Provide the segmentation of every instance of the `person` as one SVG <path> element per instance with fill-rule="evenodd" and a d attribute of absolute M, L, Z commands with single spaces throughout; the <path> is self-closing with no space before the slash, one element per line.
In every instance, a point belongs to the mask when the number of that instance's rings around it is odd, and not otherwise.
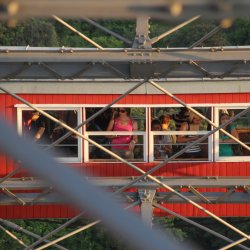
<path fill-rule="evenodd" d="M 161 123 L 162 130 L 166 130 L 165 131 L 169 130 L 169 127 L 171 119 L 170 115 L 161 115 L 159 118 L 159 119 Z"/>
<path fill-rule="evenodd" d="M 179 110 L 181 111 L 177 114 L 173 115 L 173 120 L 175 121 L 176 131 L 180 131 L 180 130 L 182 123 L 189 123 L 189 119 L 190 113 L 188 108 L 184 107 L 183 107 Z"/>
<path fill-rule="evenodd" d="M 236 142 L 227 135 L 222 132 L 220 132 L 219 139 L 220 144 L 219 147 L 219 156 L 233 156 L 234 154 L 233 148 L 232 144 L 228 144 L 231 143 L 232 143 Z M 228 124 L 224 129 L 225 130 L 232 135 L 238 139 L 239 138 L 238 133 L 235 127 L 236 126 L 232 124 Z M 227 113 L 221 113 L 219 120 L 220 125 L 226 122 L 230 119 L 230 115 Z"/>
<path fill-rule="evenodd" d="M 197 131 L 201 130 L 201 120 L 202 120 L 197 114 L 193 113 L 191 113 L 190 116 L 190 122 L 186 122 L 182 123 L 181 128 L 180 126 L 180 131 Z M 201 157 L 201 151 L 202 151 L 200 146 L 196 144 L 187 150 L 186 151 L 182 156 L 184 158 L 197 158 Z M 177 139 L 178 142 L 181 143 L 190 143 L 198 139 L 200 137 L 196 135 L 179 135 Z"/>
<path fill-rule="evenodd" d="M 171 120 L 171 116 L 168 114 L 164 114 L 166 115 L 161 115 L 159 118 L 159 119 L 161 123 L 161 127 L 163 131 L 169 131 L 174 129 L 173 126 L 173 124 L 171 124 L 171 121 L 174 123 L 176 123 L 172 120 Z M 169 135 L 169 136 L 173 145 L 174 144 L 176 143 L 176 135 Z"/>
<path fill-rule="evenodd" d="M 171 139 L 169 135 L 155 135 L 154 138 L 154 159 L 165 158 L 172 154 L 172 146 L 167 144 L 171 143 Z M 151 130 L 154 131 L 162 131 L 162 126 L 160 120 L 157 119 L 153 119 L 151 123 Z"/>
<path fill-rule="evenodd" d="M 133 159 L 134 157 L 134 149 L 136 142 L 137 144 L 138 139 L 136 135 L 111 135 L 113 136 L 108 136 L 106 137 L 111 138 L 111 151 L 123 158 L 128 159 Z M 113 110 L 113 115 L 108 125 L 107 130 L 108 131 L 134 131 L 138 130 L 138 126 L 136 121 L 133 121 L 131 117 L 130 116 L 130 109 L 128 108 L 124 108 L 122 107 L 117 110 L 118 114 L 117 115 L 115 110 Z"/>
<path fill-rule="evenodd" d="M 46 121 L 44 116 L 40 116 L 42 115 L 37 111 L 33 111 L 35 112 L 32 112 L 32 116 L 30 121 L 29 124 L 29 136 L 37 143 L 44 143 L 48 141 L 48 138 L 46 128 Z"/>

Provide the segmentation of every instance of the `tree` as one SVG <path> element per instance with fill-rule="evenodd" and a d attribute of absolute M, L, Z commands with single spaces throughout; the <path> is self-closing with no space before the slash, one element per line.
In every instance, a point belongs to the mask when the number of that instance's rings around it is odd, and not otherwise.
<path fill-rule="evenodd" d="M 0 24 L 1 33 L 0 34 L 0 45 L 5 46 L 35 46 L 39 47 L 40 46 L 44 46 L 51 47 L 58 46 L 57 35 L 54 27 L 50 22 L 42 20 L 34 19 L 30 19 L 18 24 L 15 28 L 8 28 L 6 24 Z"/>

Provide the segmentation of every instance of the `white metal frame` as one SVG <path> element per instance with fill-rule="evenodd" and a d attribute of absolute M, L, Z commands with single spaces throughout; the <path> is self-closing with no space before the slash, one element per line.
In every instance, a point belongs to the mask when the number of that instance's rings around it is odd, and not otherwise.
<path fill-rule="evenodd" d="M 220 157 L 219 154 L 219 131 L 214 134 L 214 158 L 217 163 L 217 161 L 220 162 L 245 162 L 245 161 L 249 162 L 250 160 L 250 156 L 236 156 Z M 223 105 L 219 105 L 214 108 L 214 120 L 216 125 L 219 126 L 219 111 L 223 109 L 245 109 L 250 106 L 249 105 L 243 104 L 227 104 Z"/>
<path fill-rule="evenodd" d="M 81 108 L 78 106 L 62 105 L 35 105 L 38 107 L 42 109 L 47 111 L 49 110 L 58 111 L 77 110 L 77 124 L 81 123 L 82 121 L 82 108 Z M 61 162 L 68 163 L 81 163 L 82 161 L 82 142 L 81 138 L 78 137 L 77 141 L 78 153 L 78 157 L 56 157 L 57 160 Z M 19 135 L 22 135 L 22 112 L 32 110 L 32 109 L 23 104 L 19 105 L 20 104 L 14 106 L 17 108 L 17 130 Z M 82 130 L 83 129 L 79 129 L 80 134 Z"/>
<path fill-rule="evenodd" d="M 146 118 L 151 119 L 151 114 L 150 109 L 153 108 L 169 107 L 167 108 L 176 107 L 183 107 L 178 104 L 161 104 L 147 105 L 137 104 L 139 105 L 131 104 L 120 104 L 112 106 L 115 108 L 124 107 L 134 108 L 133 107 L 146 108 L 145 113 L 146 124 L 145 131 L 131 132 L 115 132 L 117 134 L 133 134 L 143 136 L 143 143 L 144 141 L 143 150 L 143 162 L 155 162 L 153 155 L 154 146 L 152 142 L 153 140 L 153 136 L 157 134 L 166 135 L 193 134 L 197 134 L 204 135 L 210 131 L 199 131 L 195 132 L 191 131 L 158 131 L 151 131 L 150 122 L 148 122 Z M 208 138 L 209 151 L 208 152 L 208 161 L 224 162 L 239 162 L 250 161 L 250 156 L 241 156 L 223 157 L 219 157 L 219 132 L 218 132 Z M 78 124 L 82 122 L 82 118 L 86 120 L 85 113 L 85 108 L 92 107 L 101 107 L 105 105 L 87 104 L 69 104 L 65 105 L 57 104 L 38 104 L 36 106 L 45 110 L 78 110 Z M 239 103 L 231 104 L 192 104 L 192 107 L 211 107 L 211 117 L 218 126 L 219 124 L 219 110 L 224 109 L 245 109 L 250 105 L 246 103 L 243 104 Z M 85 140 L 83 143 L 81 138 L 78 138 L 78 158 L 61 157 L 56 159 L 62 162 L 70 163 L 93 162 L 89 158 L 89 142 Z M 22 111 L 27 110 L 33 110 L 24 104 L 18 104 L 14 106 L 17 108 L 17 125 L 18 133 L 22 135 Z M 91 131 L 86 131 L 85 125 L 83 128 L 78 130 L 81 132 L 83 131 L 86 136 L 97 135 L 113 135 L 114 133 L 113 131 L 108 132 L 106 131 L 97 132 Z M 107 163 L 114 162 L 107 159 Z M 98 160 L 93 163 L 103 162 Z M 185 162 L 180 159 L 179 163 Z M 194 161 L 196 162 L 203 162 L 201 161 Z M 149 145 L 147 149 L 146 145 Z M 192 163 L 193 161 L 187 161 Z"/>
<path fill-rule="evenodd" d="M 147 127 L 147 123 L 146 121 L 145 130 L 145 131 L 122 132 L 112 131 L 103 131 L 99 132 L 93 131 L 86 131 L 86 126 L 84 126 L 84 133 L 89 139 L 89 136 L 93 135 L 97 136 L 98 135 L 125 135 L 134 135 L 143 136 L 143 162 L 147 162 L 147 150 L 146 145 L 148 145 L 148 138 L 147 133 L 148 129 Z M 98 161 L 98 159 L 92 162 L 90 158 L 89 160 L 89 142 L 86 140 L 84 140 L 84 155 L 83 153 L 84 158 L 84 162 L 98 163 L 102 162 L 103 164 L 103 161 Z M 145 108 L 145 119 L 147 120 L 148 113 L 148 109 L 144 107 L 146 106 L 144 105 L 132 105 L 122 104 L 120 105 L 114 105 L 113 108 L 117 108 L 122 107 L 131 108 L 135 107 L 136 108 Z M 86 120 L 86 108 L 90 107 L 94 107 L 98 108 L 103 106 L 97 105 L 86 105 L 85 104 L 83 114 L 84 112 L 84 120 Z M 108 159 L 104 162 L 108 163 L 112 162 L 113 163 L 118 163 L 120 162 L 116 162 L 109 159 Z M 140 161 L 139 161 L 135 161 L 133 162 L 140 163 Z"/>
<path fill-rule="evenodd" d="M 153 139 L 155 135 L 204 135 L 209 133 L 209 131 L 149 131 L 149 133 L 150 141 L 152 142 L 155 140 Z M 203 161 L 205 162 L 211 162 L 212 160 L 212 136 L 209 136 L 208 139 L 208 159 L 206 160 Z M 150 143 L 149 146 L 149 161 L 152 162 L 156 161 L 158 162 L 160 160 L 155 160 L 154 157 L 154 143 Z M 201 160 L 195 161 L 189 160 L 187 161 L 180 159 L 179 158 L 178 162 L 204 162 Z M 177 161 L 173 161 L 171 162 L 175 162 Z"/>

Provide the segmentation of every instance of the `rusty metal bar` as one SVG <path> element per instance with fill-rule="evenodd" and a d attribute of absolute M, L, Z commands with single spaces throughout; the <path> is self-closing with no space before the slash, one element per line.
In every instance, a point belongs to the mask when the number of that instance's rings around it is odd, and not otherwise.
<path fill-rule="evenodd" d="M 201 201 L 205 202 L 206 203 L 210 203 L 212 202 L 208 199 L 198 191 L 194 188 L 191 186 L 189 186 L 189 190 L 194 194 L 201 199 Z"/>
<path fill-rule="evenodd" d="M 105 49 L 91 39 L 86 36 L 77 30 L 67 23 L 57 16 L 56 15 L 52 15 L 53 18 L 59 22 L 72 31 L 88 42 L 97 48 L 101 50 L 103 50 Z"/>
<path fill-rule="evenodd" d="M 92 20 L 86 17 L 82 17 L 81 19 L 96 27 L 109 34 L 117 38 L 122 41 L 128 45 L 132 46 L 132 41 L 131 41 L 126 38 L 125 38 L 122 36 L 114 32 Z"/>
<path fill-rule="evenodd" d="M 25 229 L 18 225 L 14 223 L 0 218 L 0 222 L 16 231 L 21 232 L 25 234 L 34 238 L 39 239 L 42 237 L 38 235 Z M 61 250 L 68 250 L 68 249 L 59 245 L 56 244 L 54 245 L 53 246 Z M 49 242 L 48 240 L 44 240 L 45 242 Z"/>
<path fill-rule="evenodd" d="M 5 188 L 3 188 L 1 189 L 3 193 L 4 193 L 8 196 L 14 199 L 21 205 L 25 205 L 26 204 L 25 201 L 24 201 L 17 196 L 13 193 L 7 189 Z"/>
<path fill-rule="evenodd" d="M 160 35 L 151 39 L 150 40 L 153 45 L 155 43 L 162 39 L 171 34 L 190 23 L 200 18 L 200 15 L 199 15 L 197 16 L 196 16 L 184 22 L 173 28 L 168 31 L 167 31 Z"/>
<path fill-rule="evenodd" d="M 101 221 L 102 220 L 97 220 L 95 221 L 90 223 L 78 229 L 73 231 L 70 233 L 64 236 L 60 237 L 55 240 L 44 245 L 40 247 L 36 248 L 36 250 L 41 250 L 46 248 L 52 245 L 53 244 L 54 244 L 67 238 L 72 236 L 85 230 L 100 223 Z M 141 204 L 139 203 L 141 202 L 137 201 L 132 204 L 126 207 L 125 209 L 128 209 L 135 206 Z M 26 249 L 28 250 L 31 246 L 30 246 Z"/>

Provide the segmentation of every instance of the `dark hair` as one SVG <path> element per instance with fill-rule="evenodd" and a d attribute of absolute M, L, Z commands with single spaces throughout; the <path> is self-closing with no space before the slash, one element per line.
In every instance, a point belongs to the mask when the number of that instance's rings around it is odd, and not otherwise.
<path fill-rule="evenodd" d="M 161 123 L 159 119 L 155 119 L 151 121 L 151 128 L 155 125 L 160 125 L 161 127 Z"/>
<path fill-rule="evenodd" d="M 225 113 L 221 113 L 219 119 L 219 123 L 221 126 L 221 118 L 224 116 L 228 116 L 226 117 L 230 118 L 229 114 Z M 231 133 L 231 124 L 228 124 L 225 128 L 224 126 L 224 130 L 225 130 L 229 133 Z"/>
<path fill-rule="evenodd" d="M 171 116 L 169 115 L 164 115 L 166 114 L 162 115 L 159 117 L 160 122 L 163 123 L 165 117 L 169 117 L 171 120 Z"/>
<path fill-rule="evenodd" d="M 124 108 L 126 111 L 128 116 L 130 116 L 130 112 L 131 112 L 130 108 Z M 121 108 L 118 108 L 118 112 L 120 109 Z"/>

